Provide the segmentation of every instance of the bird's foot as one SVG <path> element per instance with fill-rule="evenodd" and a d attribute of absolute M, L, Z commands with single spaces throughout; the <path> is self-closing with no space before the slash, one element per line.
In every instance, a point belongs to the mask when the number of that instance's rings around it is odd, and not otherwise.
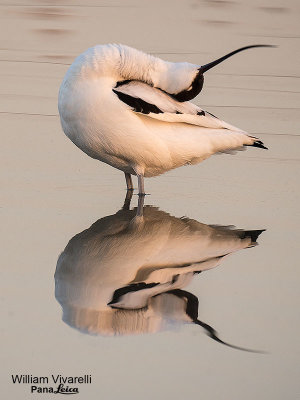
<path fill-rule="evenodd" d="M 152 194 L 149 193 L 137 193 L 137 196 L 142 197 L 144 197 Z"/>

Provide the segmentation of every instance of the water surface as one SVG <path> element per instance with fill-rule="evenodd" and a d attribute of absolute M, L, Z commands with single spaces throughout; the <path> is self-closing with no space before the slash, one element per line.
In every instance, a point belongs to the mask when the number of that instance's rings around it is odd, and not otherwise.
<path fill-rule="evenodd" d="M 0 5 L 2 34 L 0 38 L 2 147 L 1 185 L 4 191 L 1 203 L 2 227 L 2 280 L 1 301 L 3 308 L 2 339 L 4 346 L 2 368 L 2 394 L 8 398 L 19 399 L 33 398 L 27 385 L 12 385 L 10 374 L 18 373 L 38 375 L 61 374 L 67 376 L 92 374 L 92 384 L 81 386 L 78 399 L 175 399 L 204 397 L 210 399 L 295 399 L 299 393 L 299 272 L 298 268 L 299 182 L 299 51 L 299 4 L 295 1 L 279 2 L 275 1 L 151 1 L 21 1 L 15 2 L 3 1 Z M 57 91 L 68 66 L 79 53 L 95 43 L 121 42 L 173 61 L 187 61 L 202 64 L 240 46 L 259 43 L 277 44 L 279 49 L 257 49 L 238 55 L 207 74 L 203 92 L 195 101 L 205 109 L 261 138 L 271 150 L 250 149 L 235 156 L 224 155 L 212 157 L 201 165 L 174 170 L 160 177 L 146 180 L 146 204 L 164 215 L 162 226 L 158 217 L 158 227 L 166 229 L 169 217 L 176 222 L 191 220 L 196 224 L 229 226 L 233 225 L 245 231 L 266 229 L 258 239 L 259 246 L 242 249 L 223 259 L 218 267 L 196 274 L 200 268 L 174 272 L 173 268 L 188 268 L 200 259 L 185 259 L 192 252 L 178 254 L 193 244 L 188 236 L 184 245 L 169 249 L 166 272 L 166 260 L 151 259 L 151 263 L 159 266 L 160 278 L 147 279 L 155 270 L 138 281 L 136 274 L 117 283 L 106 297 L 111 299 L 117 290 L 139 282 L 160 284 L 152 287 L 136 287 L 115 299 L 132 318 L 142 318 L 150 307 L 156 328 L 149 334 L 104 335 L 97 332 L 85 333 L 61 312 L 62 295 L 55 295 L 55 273 L 58 259 L 71 238 L 88 229 L 95 222 L 115 215 L 122 206 L 125 195 L 125 183 L 122 173 L 87 157 L 62 134 L 57 113 Z M 122 260 L 127 269 L 142 261 L 134 256 L 137 246 L 143 250 L 160 238 L 153 233 L 141 247 L 142 235 L 137 234 L 124 246 L 133 252 Z M 268 352 L 264 354 L 241 351 L 218 343 L 209 336 L 206 328 L 194 324 L 196 305 L 199 319 L 216 330 L 220 338 L 230 344 Z M 92 296 L 81 297 L 84 302 L 100 299 Z M 193 312 L 187 312 L 187 303 L 194 304 Z M 137 198 L 134 194 L 131 207 L 136 207 Z M 175 287 L 183 278 L 186 284 Z"/>

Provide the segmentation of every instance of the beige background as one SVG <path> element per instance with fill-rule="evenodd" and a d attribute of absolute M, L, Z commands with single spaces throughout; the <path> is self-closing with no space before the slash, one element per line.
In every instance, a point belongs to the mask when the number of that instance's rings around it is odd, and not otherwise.
<path fill-rule="evenodd" d="M 92 374 L 93 384 L 82 388 L 76 399 L 161 399 L 206 398 L 212 400 L 299 399 L 299 145 L 300 78 L 299 73 L 299 2 L 262 0 L 215 1 L 181 0 L 174 1 L 116 0 L 5 1 L 0 2 L 1 128 L 1 169 L 2 263 L 1 268 L 2 342 L 3 348 L 1 397 L 13 399 L 30 399 L 29 387 L 11 384 L 10 373 L 26 373 L 36 375 L 60 374 L 69 375 Z M 122 42 L 171 61 L 186 61 L 203 64 L 240 46 L 259 43 L 278 44 L 278 49 L 254 49 L 238 55 L 206 74 L 205 88 L 195 102 L 221 118 L 260 137 L 271 150 L 251 149 L 235 156 L 224 155 L 213 157 L 201 165 L 176 170 L 157 178 L 146 180 L 146 188 L 151 194 L 145 201 L 179 217 L 185 215 L 204 223 L 232 224 L 245 229 L 267 228 L 256 248 L 239 252 L 226 260 L 221 267 L 195 277 L 188 290 L 199 297 L 201 318 L 217 328 L 222 337 L 229 342 L 268 351 L 266 355 L 243 353 L 220 345 L 210 339 L 196 326 L 182 326 L 179 330 L 151 335 L 116 338 L 91 337 L 72 329 L 61 321 L 61 309 L 54 296 L 54 274 L 57 258 L 71 237 L 87 228 L 98 219 L 116 212 L 123 202 L 125 183 L 122 173 L 89 158 L 75 147 L 62 133 L 57 114 L 57 91 L 66 70 L 76 55 L 95 43 Z"/>

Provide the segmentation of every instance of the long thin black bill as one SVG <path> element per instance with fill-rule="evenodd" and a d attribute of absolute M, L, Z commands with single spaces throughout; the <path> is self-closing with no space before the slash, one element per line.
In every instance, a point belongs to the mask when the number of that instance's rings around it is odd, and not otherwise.
<path fill-rule="evenodd" d="M 216 60 L 204 65 L 199 68 L 200 73 L 203 73 L 207 71 L 225 60 L 230 57 L 240 52 L 251 48 L 262 47 L 277 47 L 273 45 L 249 45 L 251 46 L 247 46 L 243 47 L 231 52 L 224 56 Z"/>

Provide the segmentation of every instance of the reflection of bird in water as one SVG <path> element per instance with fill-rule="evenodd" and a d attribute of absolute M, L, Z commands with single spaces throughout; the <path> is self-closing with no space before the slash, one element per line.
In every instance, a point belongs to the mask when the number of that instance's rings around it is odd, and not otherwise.
<path fill-rule="evenodd" d="M 198 319 L 198 300 L 194 295 L 182 290 L 191 280 L 196 273 L 216 267 L 224 257 L 235 251 L 254 246 L 257 238 L 262 231 L 246 231 L 233 229 L 229 227 L 209 226 L 187 218 L 176 218 L 154 207 L 146 206 L 143 219 L 136 219 L 134 210 L 120 210 L 116 214 L 99 219 L 88 229 L 74 236 L 70 241 L 58 259 L 55 276 L 56 290 L 56 297 L 63 309 L 63 320 L 69 325 L 86 333 L 105 335 L 120 335 L 157 332 L 182 323 L 194 323 L 202 326 L 212 338 L 222 342 L 212 328 Z"/>
<path fill-rule="evenodd" d="M 124 172 L 128 189 L 132 190 L 131 174 L 138 176 L 139 195 L 144 195 L 144 177 L 153 177 L 175 168 L 189 164 L 197 164 L 217 152 L 226 152 L 248 146 L 265 148 L 260 140 L 206 112 L 189 101 L 198 95 L 202 89 L 205 72 L 229 57 L 243 50 L 254 47 L 268 47 L 264 45 L 249 46 L 236 50 L 217 60 L 202 66 L 186 63 L 177 63 L 167 62 L 134 49 L 127 46 L 112 44 L 110 45 L 99 45 L 89 49 L 77 57 L 69 69 L 62 83 L 59 94 L 59 110 L 62 127 L 66 135 L 82 150 L 90 156 L 106 163 Z"/>

